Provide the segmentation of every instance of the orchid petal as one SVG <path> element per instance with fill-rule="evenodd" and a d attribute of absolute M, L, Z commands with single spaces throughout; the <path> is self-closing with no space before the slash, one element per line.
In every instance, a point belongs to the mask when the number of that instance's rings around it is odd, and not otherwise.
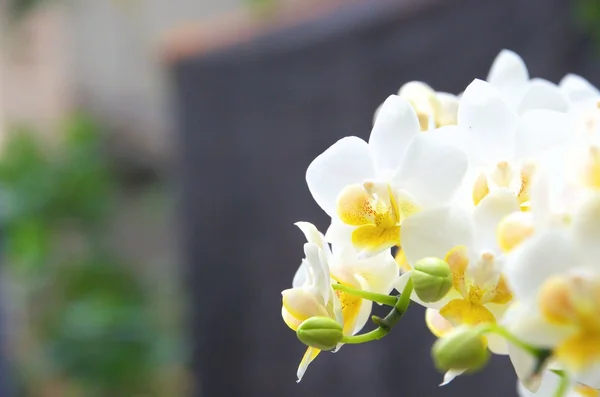
<path fill-rule="evenodd" d="M 419 122 L 414 110 L 407 101 L 394 94 L 388 97 L 379 110 L 369 139 L 369 149 L 375 165 L 375 169 L 379 171 L 389 170 L 393 171 L 397 170 L 404 155 L 411 141 L 420 132 Z"/>
<path fill-rule="evenodd" d="M 600 97 L 600 91 L 588 81 L 582 77 L 574 74 L 568 74 L 559 82 L 559 86 L 563 93 L 572 101 L 597 101 Z"/>
<path fill-rule="evenodd" d="M 506 189 L 499 189 L 488 194 L 479 204 L 474 210 L 473 214 L 475 245 L 477 253 L 484 250 L 493 253 L 500 251 L 497 241 L 497 232 L 498 226 L 501 220 L 512 213 L 520 210 L 519 203 L 514 193 Z"/>
<path fill-rule="evenodd" d="M 309 166 L 306 173 L 306 178 L 309 190 L 317 203 L 329 216 L 335 216 L 336 201 L 339 193 L 346 186 L 358 183 L 362 183 L 366 180 L 373 178 L 375 174 L 372 162 L 370 157 L 368 144 L 358 137 L 346 137 L 338 141 L 314 160 Z"/>
<path fill-rule="evenodd" d="M 475 164 L 484 165 L 494 165 L 501 161 L 510 160 L 514 154 L 514 137 L 517 119 L 516 114 L 501 97 L 498 91 L 491 84 L 476 79 L 466 89 L 461 100 L 458 112 L 458 125 L 467 130 L 470 147 L 469 153 Z"/>
<path fill-rule="evenodd" d="M 535 235 L 514 250 L 507 258 L 505 272 L 509 284 L 516 298 L 520 300 L 534 299 L 538 289 L 545 281 L 549 277 L 566 271 L 576 264 L 576 254 L 573 244 L 564 231 L 558 230 L 551 230 Z"/>
<path fill-rule="evenodd" d="M 566 112 L 569 108 L 569 103 L 567 98 L 557 85 L 542 79 L 533 79 L 528 86 L 518 106 L 518 113 L 523 114 L 529 110 L 538 109 L 543 109 L 552 110 L 560 112 Z"/>
<path fill-rule="evenodd" d="M 491 66 L 487 79 L 487 81 L 500 91 L 505 96 L 512 102 L 516 103 L 523 93 L 529 80 L 529 74 L 526 65 L 519 55 L 512 51 L 504 49 L 497 56 Z"/>
<path fill-rule="evenodd" d="M 413 266 L 417 261 L 426 257 L 435 257 L 443 259 L 450 250 L 457 246 L 470 246 L 473 238 L 473 232 L 471 220 L 467 212 L 457 207 L 446 206 L 420 212 L 408 218 L 403 222 L 401 232 L 401 244 L 409 264 Z"/>
<path fill-rule="evenodd" d="M 414 139 L 408 150 L 400 171 L 394 179 L 399 186 L 407 191 L 416 198 L 420 205 L 424 207 L 444 204 L 448 202 L 459 186 L 467 170 L 467 159 L 465 153 L 454 147 L 440 143 L 425 134 L 421 135 Z"/>

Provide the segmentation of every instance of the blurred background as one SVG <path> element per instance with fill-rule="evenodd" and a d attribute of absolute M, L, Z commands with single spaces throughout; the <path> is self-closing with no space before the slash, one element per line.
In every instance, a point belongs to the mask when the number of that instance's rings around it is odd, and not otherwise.
<path fill-rule="evenodd" d="M 320 356 L 311 366 L 301 384 L 296 384 L 296 369 L 304 349 L 280 318 L 280 291 L 289 287 L 301 258 L 303 238 L 292 222 L 310 220 L 323 230 L 329 222 L 311 198 L 303 178 L 309 161 L 346 134 L 368 137 L 375 108 L 408 80 L 423 80 L 439 91 L 460 93 L 474 77 L 485 78 L 495 56 L 505 47 L 522 55 L 532 75 L 556 81 L 570 71 L 600 85 L 600 0 L 587 0 L 195 0 L 0 0 L 0 234 L 2 266 L 0 273 L 0 396 L 62 397 L 311 396 L 514 396 L 516 381 L 508 360 L 498 356 L 482 374 L 462 377 L 445 388 L 437 388 L 442 376 L 433 369 L 429 353 L 433 339 L 423 321 L 423 311 L 414 306 L 398 329 L 382 341 Z"/>

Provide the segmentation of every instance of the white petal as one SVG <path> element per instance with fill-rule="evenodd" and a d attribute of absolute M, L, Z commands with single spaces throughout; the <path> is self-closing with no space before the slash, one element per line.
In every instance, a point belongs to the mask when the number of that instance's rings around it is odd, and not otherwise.
<path fill-rule="evenodd" d="M 527 389 L 522 383 L 518 382 L 518 392 L 520 397 L 552 397 L 556 391 L 559 385 L 560 381 L 559 376 L 555 374 L 551 371 L 547 370 L 548 371 L 544 371 L 541 381 L 537 386 L 539 387 L 535 393 Z"/>
<path fill-rule="evenodd" d="M 460 127 L 456 125 L 451 125 L 438 128 L 434 130 L 427 132 L 427 136 L 440 143 L 449 145 L 460 149 L 466 153 L 469 148 L 467 132 L 465 129 Z"/>
<path fill-rule="evenodd" d="M 416 114 L 408 102 L 396 95 L 390 95 L 383 104 L 377 115 L 369 140 L 369 146 L 372 158 L 375 165 L 375 169 L 379 171 L 394 170 L 398 168 L 406 150 L 412 140 L 420 131 L 419 122 Z"/>
<path fill-rule="evenodd" d="M 498 55 L 495 59 L 490 69 L 487 79 L 488 82 L 498 89 L 514 103 L 519 99 L 523 92 L 529 79 L 528 69 L 522 59 L 519 55 L 512 51 L 504 49 Z"/>
<path fill-rule="evenodd" d="M 520 348 L 513 345 L 509 344 L 508 348 L 509 352 L 509 357 L 514 368 L 520 385 L 523 389 L 534 393 L 539 387 L 540 383 L 540 379 L 532 376 L 536 365 L 535 359 L 528 353 L 524 351 Z"/>
<path fill-rule="evenodd" d="M 302 231 L 306 238 L 307 242 L 316 244 L 323 249 L 326 244 L 323 234 L 319 232 L 317 228 L 312 223 L 306 222 L 296 222 L 295 225 Z"/>
<path fill-rule="evenodd" d="M 355 258 L 351 259 L 345 258 L 341 264 L 348 269 L 356 276 L 364 281 L 362 289 L 372 292 L 383 294 L 389 294 L 393 288 L 394 283 L 396 282 L 399 276 L 399 270 L 398 266 L 389 250 L 375 256 L 364 259 Z"/>
<path fill-rule="evenodd" d="M 312 272 L 314 279 L 314 285 L 323 298 L 325 303 L 329 302 L 331 291 L 331 287 L 330 274 L 328 264 L 323 252 L 316 244 L 310 243 L 306 243 L 304 246 L 306 260 Z"/>
<path fill-rule="evenodd" d="M 347 225 L 343 223 L 337 219 L 333 219 L 331 224 L 326 232 L 325 236 L 326 240 L 334 246 L 343 247 L 351 246 L 352 242 L 352 234 L 355 228 L 355 227 Z"/>
<path fill-rule="evenodd" d="M 533 299 L 539 288 L 548 277 L 564 272 L 576 265 L 576 253 L 571 240 L 560 230 L 551 230 L 532 237 L 508 255 L 505 269 L 505 273 L 516 298 L 520 300 Z"/>
<path fill-rule="evenodd" d="M 476 164 L 487 165 L 494 165 L 500 161 L 510 160 L 514 154 L 514 137 L 517 119 L 516 114 L 501 97 L 498 91 L 488 83 L 476 79 L 466 89 L 461 100 L 458 112 L 458 125 L 467 130 L 469 146 L 469 155 Z"/>
<path fill-rule="evenodd" d="M 575 380 L 583 384 L 596 389 L 600 389 L 600 363 L 596 363 L 588 368 L 583 373 L 575 375 Z"/>
<path fill-rule="evenodd" d="M 375 173 L 369 152 L 369 145 L 361 139 L 356 137 L 347 137 L 341 139 L 316 158 L 308 167 L 306 177 L 308 187 L 318 205 L 330 216 L 335 216 L 335 207 L 338 194 L 345 186 L 358 183 L 362 183 L 366 180 L 374 178 Z"/>
<path fill-rule="evenodd" d="M 574 74 L 568 74 L 560 81 L 559 86 L 565 95 L 567 95 L 570 100 L 575 101 L 585 101 L 598 100 L 600 97 L 600 91 L 594 86 L 582 77 Z"/>
<path fill-rule="evenodd" d="M 444 378 L 442 382 L 439 386 L 443 386 L 447 385 L 451 382 L 457 377 L 461 375 L 466 371 L 464 370 L 450 370 L 445 373 Z"/>
<path fill-rule="evenodd" d="M 521 303 L 513 304 L 506 313 L 503 322 L 509 331 L 524 342 L 543 348 L 552 348 L 562 341 L 571 336 L 573 332 L 573 328 L 566 326 L 561 326 L 550 323 L 545 319 L 537 308 L 536 302 L 529 302 L 527 303 Z"/>
<path fill-rule="evenodd" d="M 531 110 L 521 116 L 519 120 L 516 138 L 516 145 L 517 157 L 522 158 L 539 155 L 542 152 L 551 148 L 565 145 L 573 142 L 576 136 L 573 132 L 573 120 L 568 114 L 557 112 L 550 110 Z"/>
<path fill-rule="evenodd" d="M 307 369 L 309 365 L 316 357 L 320 352 L 320 350 L 310 347 L 309 347 L 305 353 L 298 368 L 297 373 L 297 382 L 299 383 L 301 380 Z"/>
<path fill-rule="evenodd" d="M 407 218 L 403 223 L 401 229 L 401 244 L 409 264 L 413 265 L 419 260 L 426 257 L 435 257 L 444 259 L 449 250 L 460 245 L 470 246 L 473 238 L 473 230 L 471 220 L 467 212 L 454 206 L 447 206 L 424 211 Z"/>
<path fill-rule="evenodd" d="M 310 274 L 309 270 L 307 268 L 307 264 L 303 261 L 296 272 L 293 279 L 292 284 L 293 288 L 298 288 L 307 285 L 311 283 Z"/>
<path fill-rule="evenodd" d="M 423 133 L 414 139 L 408 150 L 400 171 L 394 179 L 399 187 L 403 188 L 416 198 L 421 206 L 425 207 L 439 205 L 448 202 L 459 186 L 467 169 L 467 161 L 466 154 L 457 148 L 440 143 Z"/>
<path fill-rule="evenodd" d="M 491 352 L 498 355 L 505 355 L 509 354 L 508 344 L 504 338 L 496 334 L 489 334 L 486 336 L 488 343 L 488 347 Z"/>
<path fill-rule="evenodd" d="M 580 209 L 575 215 L 573 221 L 573 232 L 577 248 L 585 265 L 590 266 L 600 272 L 600 196 L 596 195 L 585 202 Z"/>
<path fill-rule="evenodd" d="M 527 87 L 518 107 L 518 113 L 523 114 L 529 110 L 538 109 L 543 109 L 552 110 L 560 112 L 566 112 L 569 108 L 569 103 L 567 98 L 563 93 L 558 86 L 548 81 L 541 79 L 533 79 Z"/>
<path fill-rule="evenodd" d="M 500 252 L 497 241 L 497 230 L 499 222 L 505 217 L 512 213 L 520 210 L 519 203 L 514 193 L 506 189 L 499 189 L 488 194 L 479 204 L 474 210 L 473 215 L 475 242 L 475 250 L 478 256 L 483 251 L 494 253 Z"/>

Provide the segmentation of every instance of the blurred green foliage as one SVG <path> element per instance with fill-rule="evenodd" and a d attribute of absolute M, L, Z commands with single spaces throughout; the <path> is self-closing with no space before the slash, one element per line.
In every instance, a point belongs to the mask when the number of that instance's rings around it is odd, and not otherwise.
<path fill-rule="evenodd" d="M 600 0 L 577 0 L 575 3 L 575 9 L 576 17 L 583 27 L 598 44 L 600 47 Z"/>
<path fill-rule="evenodd" d="M 0 160 L 0 217 L 4 243 L 5 270 L 13 283 L 20 285 L 22 310 L 29 316 L 27 322 L 19 332 L 24 340 L 29 341 L 24 352 L 19 352 L 23 395 L 39 396 L 35 386 L 46 379 L 58 379 L 79 391 L 71 393 L 76 396 L 105 397 L 154 396 L 157 375 L 165 358 L 164 346 L 176 346 L 157 329 L 156 319 L 149 306 L 149 294 L 130 265 L 123 262 L 107 243 L 108 225 L 115 203 L 116 182 L 102 144 L 101 135 L 94 121 L 82 116 L 75 116 L 64 126 L 64 135 L 58 144 L 50 146 L 31 131 L 19 127 L 10 133 Z M 66 389 L 57 395 L 69 396 Z"/>

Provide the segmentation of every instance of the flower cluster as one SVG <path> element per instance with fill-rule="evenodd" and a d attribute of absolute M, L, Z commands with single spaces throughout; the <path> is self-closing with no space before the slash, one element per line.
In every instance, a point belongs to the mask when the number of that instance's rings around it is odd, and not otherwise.
<path fill-rule="evenodd" d="M 518 389 L 522 396 L 600 396 L 600 379 L 600 91 L 580 76 L 567 75 L 557 84 L 530 76 L 520 56 L 506 49 L 495 58 L 486 81 L 475 79 L 459 96 L 436 91 L 423 82 L 409 82 L 377 108 L 368 142 L 356 137 L 344 137 L 318 156 L 308 167 L 305 178 L 314 200 L 332 220 L 324 235 L 308 222 L 297 223 L 307 240 L 304 246 L 305 256 L 290 289 L 283 291 L 282 318 L 308 348 L 297 372 L 300 381 L 311 361 L 323 350 L 337 351 L 342 345 L 368 342 L 386 336 L 399 321 L 411 302 L 427 307 L 425 321 L 432 333 L 439 338 L 432 348 L 434 363 L 445 373 L 443 385 L 462 373 L 480 370 L 492 354 L 509 355 L 519 379 Z M 389 315 L 383 318 L 371 316 L 372 302 L 392 307 Z M 371 319 L 375 329 L 359 333 Z"/>

